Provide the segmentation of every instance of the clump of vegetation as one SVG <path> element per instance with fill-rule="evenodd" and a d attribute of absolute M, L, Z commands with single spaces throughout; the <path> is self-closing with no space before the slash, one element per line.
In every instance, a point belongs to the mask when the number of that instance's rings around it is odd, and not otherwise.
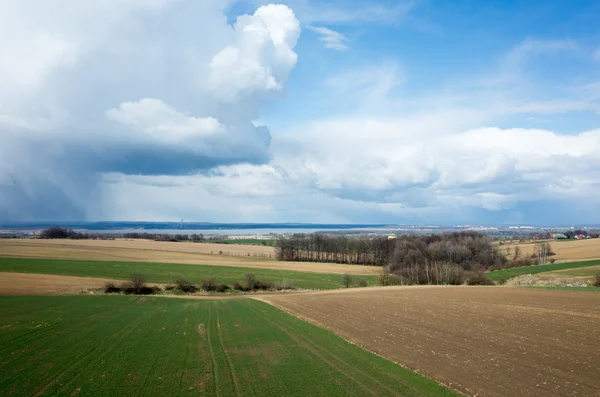
<path fill-rule="evenodd" d="M 107 293 L 120 293 L 122 289 L 113 283 L 109 282 L 110 283 L 106 283 L 104 287 L 104 292 Z"/>
<path fill-rule="evenodd" d="M 368 287 L 368 281 L 365 279 L 359 279 L 358 282 L 358 287 Z"/>
<path fill-rule="evenodd" d="M 274 282 L 272 285 L 272 289 L 279 291 L 286 290 L 291 290 L 296 289 L 293 283 L 293 281 L 285 280 L 281 282 Z"/>
<path fill-rule="evenodd" d="M 210 277 L 201 281 L 201 289 L 207 292 L 213 292 L 217 290 L 218 285 L 215 278 L 214 277 Z"/>
<path fill-rule="evenodd" d="M 198 291 L 198 287 L 194 284 L 184 279 L 177 279 L 175 282 L 177 286 L 177 288 L 183 292 L 188 293 L 194 293 Z"/>
<path fill-rule="evenodd" d="M 494 281 L 493 281 L 481 271 L 477 272 L 478 271 L 470 271 L 464 273 L 465 283 L 468 285 L 495 285 Z"/>
<path fill-rule="evenodd" d="M 347 288 L 351 287 L 354 283 L 354 279 L 351 275 L 347 274 L 344 274 L 342 278 L 342 285 L 346 288 Z"/>
<path fill-rule="evenodd" d="M 595 278 L 592 284 L 595 287 L 600 287 L 600 272 L 598 272 L 595 276 Z"/>
<path fill-rule="evenodd" d="M 387 268 L 384 268 L 381 274 L 377 278 L 377 284 L 383 286 L 390 286 L 405 285 L 408 283 L 404 279 L 397 275 L 389 272 Z"/>
<path fill-rule="evenodd" d="M 113 283 L 106 283 L 104 289 L 105 293 L 122 293 L 127 294 L 146 295 L 158 293 L 162 291 L 161 287 L 155 286 L 151 287 L 146 284 L 146 280 L 141 274 L 137 273 L 131 273 L 129 280 L 124 283 L 121 286 L 117 286 Z"/>
<path fill-rule="evenodd" d="M 253 273 L 247 273 L 245 276 L 246 283 L 249 290 L 255 290 L 257 286 L 258 281 L 259 282 Z"/>

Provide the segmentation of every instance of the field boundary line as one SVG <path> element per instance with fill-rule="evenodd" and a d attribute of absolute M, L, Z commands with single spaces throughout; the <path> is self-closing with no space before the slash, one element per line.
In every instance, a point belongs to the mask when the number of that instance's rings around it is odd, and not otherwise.
<path fill-rule="evenodd" d="M 266 303 L 300 320 L 307 322 L 332 333 L 349 343 L 365 351 L 375 355 L 403 368 L 414 373 L 422 376 L 435 382 L 440 385 L 445 387 L 451 390 L 455 393 L 466 397 L 470 397 L 471 395 L 462 390 L 457 389 L 451 384 L 426 374 L 417 369 L 409 367 L 402 363 L 385 356 L 372 350 L 361 344 L 348 339 L 316 320 L 306 317 L 280 306 L 276 303 L 270 301 L 264 297 L 252 297 L 249 299 L 252 299 Z"/>
<path fill-rule="evenodd" d="M 333 369 L 344 375 L 347 379 L 356 384 L 373 396 L 379 395 L 366 385 L 352 376 L 350 372 L 363 376 L 386 389 L 394 395 L 402 396 L 380 382 L 367 375 L 361 371 L 345 363 L 333 354 L 326 351 L 300 335 L 295 335 L 289 328 L 284 325 L 274 322 L 254 308 L 250 306 L 251 310 L 273 326 L 279 329 L 293 340 L 310 351 L 313 355 Z M 337 361 L 350 370 L 344 370 L 331 361 Z M 328 359 L 324 356 L 328 354 L 333 359 Z"/>

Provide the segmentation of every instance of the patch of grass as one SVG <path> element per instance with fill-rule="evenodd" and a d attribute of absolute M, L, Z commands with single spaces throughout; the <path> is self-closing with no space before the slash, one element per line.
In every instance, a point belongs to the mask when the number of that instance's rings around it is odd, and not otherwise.
<path fill-rule="evenodd" d="M 520 275 L 527 274 L 535 274 L 560 270 L 582 268 L 600 265 L 600 260 L 595 260 L 593 261 L 575 262 L 559 263 L 543 265 L 539 265 L 493 271 L 487 272 L 486 275 L 494 281 L 498 281 L 502 279 L 506 279 Z M 560 274 L 571 275 L 574 275 L 570 273 L 562 273 Z"/>
<path fill-rule="evenodd" d="M 368 396 L 372 395 L 426 397 L 458 395 L 428 379 L 347 342 L 330 332 L 298 319 L 266 303 L 250 300 L 193 301 L 147 297 L 115 296 L 80 296 L 76 297 L 0 297 L 0 388 L 3 396 L 55 396 L 59 395 L 112 396 L 116 395 L 207 396 L 257 395 L 298 396 L 316 395 L 337 396 Z"/>
<path fill-rule="evenodd" d="M 340 288 L 343 275 L 300 272 L 296 271 L 235 267 L 162 263 L 106 261 L 72 260 L 39 259 L 23 258 L 0 258 L 0 272 L 13 272 L 47 274 L 105 278 L 126 280 L 134 272 L 143 274 L 148 282 L 155 283 L 169 283 L 177 279 L 182 279 L 199 283 L 203 278 L 214 277 L 218 282 L 231 285 L 235 282 L 245 280 L 246 273 L 254 273 L 257 278 L 265 282 L 281 282 L 285 280 L 291 281 L 297 288 L 308 289 L 333 289 Z M 369 281 L 370 286 L 375 284 L 376 276 L 361 276 Z"/>

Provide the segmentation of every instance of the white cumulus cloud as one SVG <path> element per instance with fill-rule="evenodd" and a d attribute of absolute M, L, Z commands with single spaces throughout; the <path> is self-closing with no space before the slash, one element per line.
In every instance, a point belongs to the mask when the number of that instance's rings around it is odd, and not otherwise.
<path fill-rule="evenodd" d="M 248 15 L 240 16 L 234 26 L 234 43 L 228 46 L 214 56 L 210 64 L 209 84 L 215 96 L 226 102 L 233 102 L 254 94 L 264 94 L 281 90 L 291 70 L 297 62 L 297 54 L 293 51 L 300 34 L 300 28 L 299 23 L 291 9 L 283 5 L 268 5 L 259 8 L 252 16 Z"/>

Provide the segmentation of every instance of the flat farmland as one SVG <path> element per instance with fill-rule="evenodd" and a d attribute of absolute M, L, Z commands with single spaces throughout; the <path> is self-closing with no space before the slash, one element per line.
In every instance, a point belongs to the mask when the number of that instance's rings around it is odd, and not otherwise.
<path fill-rule="evenodd" d="M 595 239 L 573 240 L 557 240 L 547 241 L 551 244 L 552 250 L 557 254 L 551 257 L 558 261 L 583 261 L 587 260 L 600 259 L 600 238 Z M 534 253 L 535 243 L 524 243 L 522 244 L 516 244 L 499 246 L 500 251 L 506 251 L 507 246 L 513 252 L 516 245 L 521 249 L 523 255 L 531 255 Z"/>
<path fill-rule="evenodd" d="M 78 297 L 0 297 L 0 396 L 310 396 L 412 396 L 416 397 L 457 396 L 453 392 L 420 375 L 414 373 L 345 341 L 332 333 L 300 320 L 262 302 L 245 299 L 210 301 L 115 296 L 105 297 L 82 296 Z"/>
<path fill-rule="evenodd" d="M 227 244 L 160 242 L 143 240 L 59 240 L 19 239 L 0 239 L 0 257 L 40 258 L 55 259 L 67 259 L 107 261 L 150 262 L 206 265 L 217 266 L 236 266 L 248 268 L 281 269 L 304 272 L 367 275 L 379 274 L 381 268 L 373 266 L 364 266 L 303 262 L 281 262 L 274 259 L 274 247 Z"/>
<path fill-rule="evenodd" d="M 272 296 L 261 298 L 299 317 L 333 331 L 344 338 L 438 381 L 466 394 L 476 396 L 598 396 L 600 392 L 600 293 L 500 287 L 388 287 L 363 290 L 345 290 L 289 296 Z"/>

